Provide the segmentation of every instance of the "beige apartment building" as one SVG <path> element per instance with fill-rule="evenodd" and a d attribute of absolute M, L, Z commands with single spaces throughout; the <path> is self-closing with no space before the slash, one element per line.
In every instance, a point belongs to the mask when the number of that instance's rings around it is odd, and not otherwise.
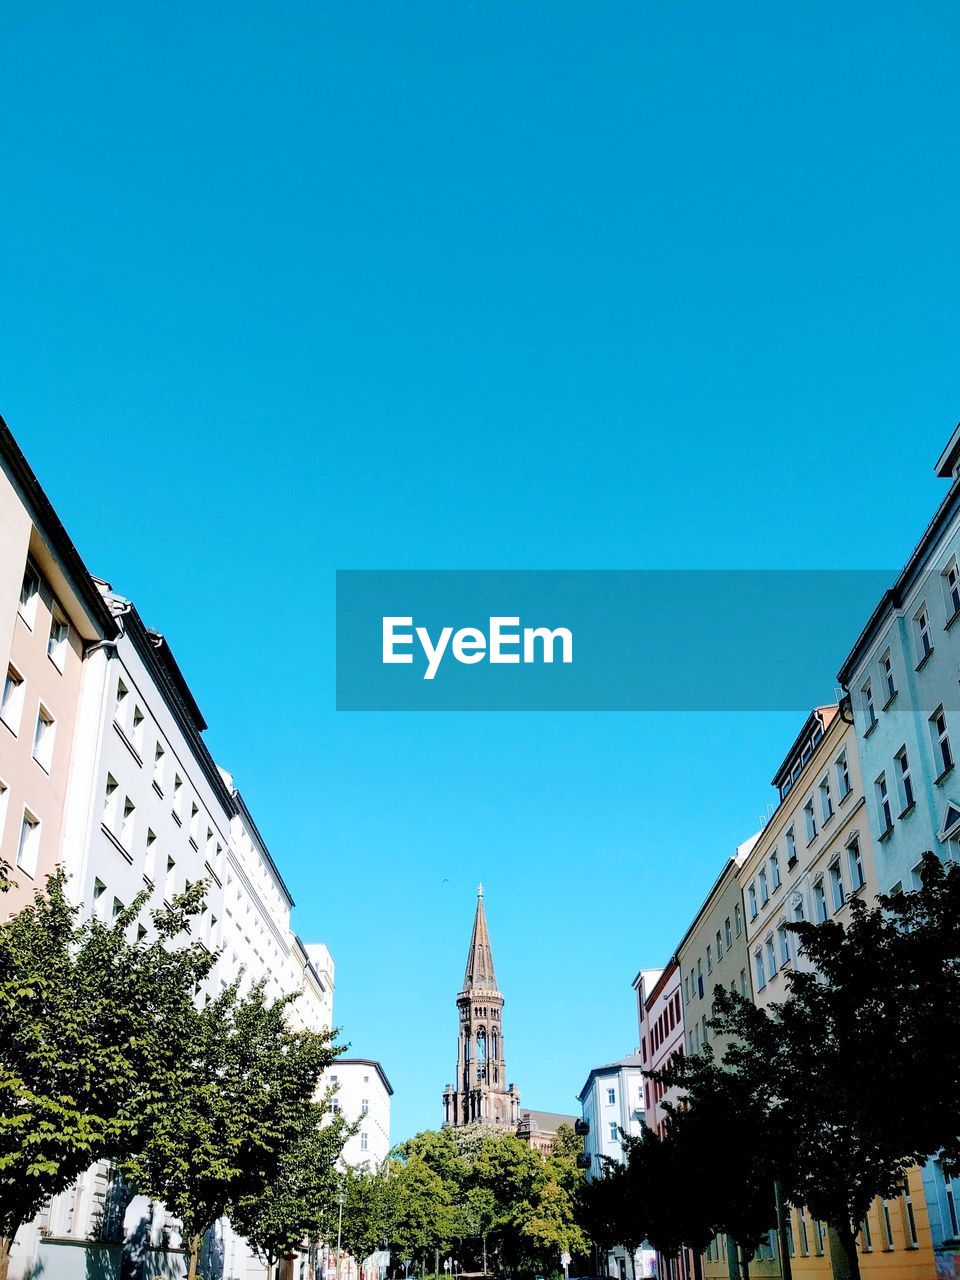
<path fill-rule="evenodd" d="M 787 973 L 810 965 L 798 951 L 796 936 L 787 930 L 789 922 L 849 920 L 851 899 L 862 896 L 869 904 L 876 894 L 873 849 L 854 726 L 846 702 L 814 708 L 773 779 L 778 795 L 778 805 L 736 874 L 742 895 L 754 1003 L 763 1008 L 784 1000 L 788 994 Z M 859 1237 L 863 1274 L 884 1273 L 899 1280 L 918 1280 L 935 1275 L 931 1236 L 919 1168 L 912 1169 L 905 1193 L 896 1201 L 876 1201 Z M 829 1236 L 824 1224 L 813 1220 L 806 1211 L 790 1210 L 789 1230 L 794 1280 L 832 1275 Z M 764 1274 L 780 1276 L 779 1264 L 770 1260 Z"/>
<path fill-rule="evenodd" d="M 14 888 L 0 898 L 0 917 L 6 917 L 24 906 L 60 860 L 65 800 L 79 704 L 82 668 L 86 651 L 117 634 L 115 622 L 4 421 L 0 419 L 0 672 L 0 860 L 9 866 Z"/>

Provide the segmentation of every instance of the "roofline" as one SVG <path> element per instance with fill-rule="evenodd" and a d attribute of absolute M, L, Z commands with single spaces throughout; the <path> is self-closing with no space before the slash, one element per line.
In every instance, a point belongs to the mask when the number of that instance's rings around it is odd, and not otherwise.
<path fill-rule="evenodd" d="M 636 1065 L 638 1069 L 643 1070 L 640 1061 L 640 1055 L 634 1054 L 628 1056 L 637 1059 L 637 1063 L 630 1062 L 627 1058 L 622 1059 L 615 1062 L 592 1068 L 581 1090 L 577 1096 L 578 1100 L 582 1103 L 585 1095 L 588 1091 L 593 1080 L 598 1076 L 612 1072 L 618 1072 L 622 1068 Z"/>
<path fill-rule="evenodd" d="M 669 960 L 662 970 L 660 977 L 645 1000 L 645 1008 L 649 1008 L 650 1004 L 656 999 L 666 985 L 674 970 L 679 970 L 679 963 L 677 954 L 674 950 Z"/>
<path fill-rule="evenodd" d="M 62 561 L 80 600 L 107 640 L 115 639 L 120 632 L 117 624 L 78 552 L 36 476 L 2 416 L 0 414 L 0 454 L 7 463 L 13 476 L 35 513 L 38 525 Z"/>
<path fill-rule="evenodd" d="M 156 634 L 146 627 L 133 602 L 127 602 L 128 606 L 123 614 L 125 632 L 155 678 L 159 689 L 172 711 L 201 769 L 229 817 L 237 811 L 235 801 L 203 739 L 189 706 L 182 699 L 180 686 L 175 680 L 169 664 L 160 654 L 155 640 Z"/>
<path fill-rule="evenodd" d="M 389 1095 L 392 1096 L 394 1091 L 379 1061 L 370 1059 L 338 1057 L 334 1061 L 333 1066 L 342 1065 L 365 1065 L 374 1068 L 379 1075 Z"/>
<path fill-rule="evenodd" d="M 243 817 L 250 827 L 259 842 L 261 849 L 291 907 L 295 906 L 294 900 L 278 868 L 240 791 L 234 786 L 233 795 L 239 815 Z"/>
<path fill-rule="evenodd" d="M 808 735 L 807 731 L 814 721 L 819 721 L 822 730 L 825 735 L 828 727 L 839 713 L 839 702 L 815 706 L 806 718 L 801 728 L 783 759 L 771 782 L 772 786 L 779 787 L 781 780 L 793 761 L 796 753 L 802 746 Z M 827 723 L 825 713 L 832 710 L 834 714 Z"/>
<path fill-rule="evenodd" d="M 730 856 L 702 903 L 695 916 L 677 945 L 674 952 L 674 958 L 678 959 L 680 952 L 711 904 L 715 895 L 728 875 L 735 873 L 738 865 L 736 857 Z"/>
<path fill-rule="evenodd" d="M 898 607 L 914 584 L 928 552 L 960 509 L 960 476 L 953 481 L 948 492 L 942 500 L 916 546 L 892 586 L 884 593 L 855 642 L 839 671 L 837 678 L 846 691 L 853 671 L 864 651 L 875 638 L 882 622 Z"/>

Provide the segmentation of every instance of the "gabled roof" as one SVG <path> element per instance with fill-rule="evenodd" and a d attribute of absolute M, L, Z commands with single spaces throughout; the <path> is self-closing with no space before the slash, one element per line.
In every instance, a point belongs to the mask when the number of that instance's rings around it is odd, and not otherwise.
<path fill-rule="evenodd" d="M 478 887 L 477 905 L 462 989 L 463 992 L 480 991 L 496 992 L 498 989 L 483 902 L 483 887 L 481 883 Z"/>

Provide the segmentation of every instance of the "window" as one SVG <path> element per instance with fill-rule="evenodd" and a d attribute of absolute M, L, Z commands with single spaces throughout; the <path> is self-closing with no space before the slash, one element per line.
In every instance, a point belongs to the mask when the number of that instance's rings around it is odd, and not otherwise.
<path fill-rule="evenodd" d="M 118 804 L 119 800 L 117 780 L 109 773 L 106 778 L 102 819 L 103 824 L 112 831 L 115 830 Z"/>
<path fill-rule="evenodd" d="M 706 954 L 707 972 L 709 975 L 713 970 L 712 947 L 709 943 L 706 948 Z"/>
<path fill-rule="evenodd" d="M 122 901 L 118 898 L 114 896 L 112 907 L 112 917 L 115 919 L 123 912 L 124 908 Z"/>
<path fill-rule="evenodd" d="M 774 977 L 777 972 L 777 964 L 774 943 L 772 935 L 766 939 L 765 945 L 766 951 L 767 969 L 769 977 Z"/>
<path fill-rule="evenodd" d="M 789 963 L 790 959 L 789 936 L 787 928 L 785 923 L 779 923 L 777 930 L 777 936 L 780 960 L 781 967 Z"/>
<path fill-rule="evenodd" d="M 764 968 L 762 949 L 758 948 L 754 953 L 755 969 L 758 990 L 763 990 L 766 984 L 766 980 Z"/>
<path fill-rule="evenodd" d="M 804 921 L 805 917 L 805 909 L 803 900 L 801 899 L 794 905 L 793 912 L 793 918 L 795 923 L 800 923 Z"/>
<path fill-rule="evenodd" d="M 28 560 L 22 582 L 19 603 L 19 613 L 25 622 L 32 630 L 35 623 L 37 604 L 40 592 L 40 576 L 34 566 Z"/>
<path fill-rule="evenodd" d="M 729 949 L 733 944 L 732 929 L 730 917 L 727 917 L 725 921 L 725 932 L 726 944 Z"/>
<path fill-rule="evenodd" d="M 617 1142 L 619 1135 L 619 1128 L 617 1122 L 609 1122 L 609 1138 L 611 1142 Z"/>
<path fill-rule="evenodd" d="M 607 1100 L 609 1105 L 614 1105 L 616 1101 L 615 1089 L 609 1088 L 607 1091 Z"/>
<path fill-rule="evenodd" d="M 885 774 L 881 773 L 875 781 L 875 791 L 880 834 L 884 834 L 892 828 L 892 813 Z"/>
<path fill-rule="evenodd" d="M 757 898 L 755 884 L 752 882 L 748 889 L 748 900 L 751 920 L 756 919 L 758 914 Z"/>
<path fill-rule="evenodd" d="M 101 897 L 106 890 L 106 885 L 97 877 L 94 882 L 93 891 L 93 898 L 95 902 Z"/>
<path fill-rule="evenodd" d="M 131 740 L 138 753 L 142 754 L 143 739 L 144 733 L 143 726 L 145 718 L 143 713 L 139 706 L 134 705 L 132 721 L 132 731 Z"/>
<path fill-rule="evenodd" d="M 822 923 L 826 921 L 828 915 L 827 910 L 825 893 L 822 877 L 814 883 L 813 888 L 814 907 L 815 919 L 817 923 Z"/>
<path fill-rule="evenodd" d="M 804 814 L 806 829 L 806 836 L 808 845 L 817 836 L 817 827 L 813 803 L 811 798 L 804 807 Z"/>
<path fill-rule="evenodd" d="M 953 768 L 953 759 L 944 711 L 942 705 L 930 717 L 929 722 L 934 754 L 940 777 Z"/>
<path fill-rule="evenodd" d="M 903 1193 L 903 1202 L 906 1238 L 908 1247 L 916 1248 L 918 1244 L 917 1228 L 911 1194 L 908 1187 Z"/>
<path fill-rule="evenodd" d="M 12 665 L 9 665 L 5 679 L 2 697 L 0 701 L 0 718 L 16 736 L 19 731 L 24 699 L 25 689 L 23 678 Z"/>
<path fill-rule="evenodd" d="M 37 867 L 41 824 L 39 819 L 26 808 L 23 814 L 19 839 L 16 864 L 18 868 L 31 877 L 35 875 Z"/>
<path fill-rule="evenodd" d="M 685 975 L 684 980 L 684 985 L 685 1003 L 689 1004 L 691 991 L 690 986 L 690 975 Z"/>
<path fill-rule="evenodd" d="M 118 681 L 115 703 L 114 717 L 118 722 L 122 723 L 126 710 L 126 700 L 130 691 L 121 677 Z"/>
<path fill-rule="evenodd" d="M 742 914 L 740 905 L 738 902 L 735 906 L 735 931 L 738 938 L 742 932 Z"/>
<path fill-rule="evenodd" d="M 846 751 L 842 751 L 837 758 L 835 764 L 839 798 L 841 801 L 850 793 L 851 787 Z"/>
<path fill-rule="evenodd" d="M 747 974 L 746 969 L 741 969 L 740 974 L 740 994 L 744 997 L 748 997 L 748 991 Z"/>
<path fill-rule="evenodd" d="M 839 910 L 844 904 L 846 897 L 843 882 L 841 864 L 838 857 L 829 867 L 829 873 L 833 906 L 834 911 Z"/>
<path fill-rule="evenodd" d="M 717 930 L 715 937 L 717 959 L 718 963 L 722 959 L 723 953 L 723 945 L 722 936 L 720 930 Z"/>
<path fill-rule="evenodd" d="M 360 1135 L 360 1145 L 362 1151 L 368 1151 L 368 1135 L 366 1131 L 362 1131 Z"/>
<path fill-rule="evenodd" d="M 819 785 L 819 791 L 821 811 L 821 819 L 822 823 L 826 824 L 834 814 L 830 785 L 829 775 L 825 775 Z"/>
<path fill-rule="evenodd" d="M 941 576 L 942 577 L 947 619 L 952 619 L 960 610 L 960 571 L 955 555 L 948 563 Z"/>
<path fill-rule="evenodd" d="M 700 958 L 697 959 L 697 985 L 698 995 L 702 1000 L 704 993 L 704 984 L 702 968 L 702 962 Z"/>
<path fill-rule="evenodd" d="M 183 781 L 179 774 L 174 773 L 173 800 L 172 813 L 179 823 L 181 819 L 181 810 L 183 794 L 182 791 L 183 785 Z"/>
<path fill-rule="evenodd" d="M 797 861 L 795 833 L 793 825 L 785 832 L 785 840 L 788 868 L 792 867 Z"/>
<path fill-rule="evenodd" d="M 889 705 L 897 695 L 897 689 L 893 671 L 892 658 L 889 649 L 881 658 L 880 663 L 883 687 L 885 695 L 885 705 Z"/>
<path fill-rule="evenodd" d="M 368 1099 L 364 1098 L 361 1102 L 361 1115 L 366 1115 L 369 1111 L 369 1104 Z"/>
<path fill-rule="evenodd" d="M 914 805 L 914 793 L 908 758 L 905 745 L 896 755 L 898 789 L 901 808 L 901 816 Z"/>
<path fill-rule="evenodd" d="M 769 900 L 768 880 L 765 868 L 759 872 L 758 880 L 760 891 L 760 897 L 761 905 L 764 907 Z"/>
<path fill-rule="evenodd" d="M 866 722 L 866 732 L 869 732 L 877 722 L 877 718 L 873 700 L 872 687 L 871 683 L 868 679 L 862 687 L 861 692 L 861 702 L 864 718 Z"/>
<path fill-rule="evenodd" d="M 854 837 L 848 845 L 848 857 L 851 879 L 851 886 L 853 893 L 865 884 L 865 875 L 862 861 L 862 857 L 858 838 Z"/>
<path fill-rule="evenodd" d="M 769 862 L 772 886 L 774 890 L 778 889 L 782 884 L 782 880 L 779 865 L 779 858 L 777 850 L 774 850 L 770 857 Z"/>
<path fill-rule="evenodd" d="M 129 797 L 125 797 L 119 837 L 121 842 L 128 851 L 132 851 L 136 808 L 132 801 Z"/>
<path fill-rule="evenodd" d="M 33 747 L 33 757 L 47 773 L 51 772 L 56 725 L 55 719 L 41 702 L 35 729 Z"/>
<path fill-rule="evenodd" d="M 914 620 L 916 639 L 918 666 L 923 664 L 932 651 L 933 647 L 930 630 L 929 617 L 925 604 L 923 605 L 915 616 Z"/>
<path fill-rule="evenodd" d="M 0 843 L 2 841 L 9 795 L 9 790 L 4 782 L 0 779 Z"/>
<path fill-rule="evenodd" d="M 155 749 L 155 755 L 152 780 L 154 787 L 162 794 L 163 788 L 164 764 L 163 764 L 165 753 L 163 746 L 158 739 Z"/>
<path fill-rule="evenodd" d="M 55 605 L 52 612 L 50 630 L 47 645 L 47 654 L 61 672 L 64 667 L 69 634 L 69 624 L 59 608 Z"/>
<path fill-rule="evenodd" d="M 880 1217 L 884 1240 L 884 1249 L 888 1251 L 892 1251 L 894 1247 L 892 1228 L 888 1201 L 884 1200 L 881 1203 L 881 1210 Z"/>
<path fill-rule="evenodd" d="M 191 802 L 189 829 L 189 837 L 195 848 L 198 846 L 199 822 L 199 810 L 196 802 Z"/>

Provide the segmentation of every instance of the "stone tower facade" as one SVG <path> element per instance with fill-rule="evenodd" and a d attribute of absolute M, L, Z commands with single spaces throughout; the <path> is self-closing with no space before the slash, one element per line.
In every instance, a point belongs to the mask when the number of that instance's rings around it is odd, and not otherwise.
<path fill-rule="evenodd" d="M 444 1126 L 456 1127 L 478 1124 L 516 1130 L 520 1117 L 520 1094 L 513 1083 L 507 1084 L 502 1022 L 504 998 L 498 988 L 484 907 L 483 888 L 480 884 L 463 986 L 457 997 L 459 1028 L 456 1084 L 447 1084 L 444 1094 Z"/>

